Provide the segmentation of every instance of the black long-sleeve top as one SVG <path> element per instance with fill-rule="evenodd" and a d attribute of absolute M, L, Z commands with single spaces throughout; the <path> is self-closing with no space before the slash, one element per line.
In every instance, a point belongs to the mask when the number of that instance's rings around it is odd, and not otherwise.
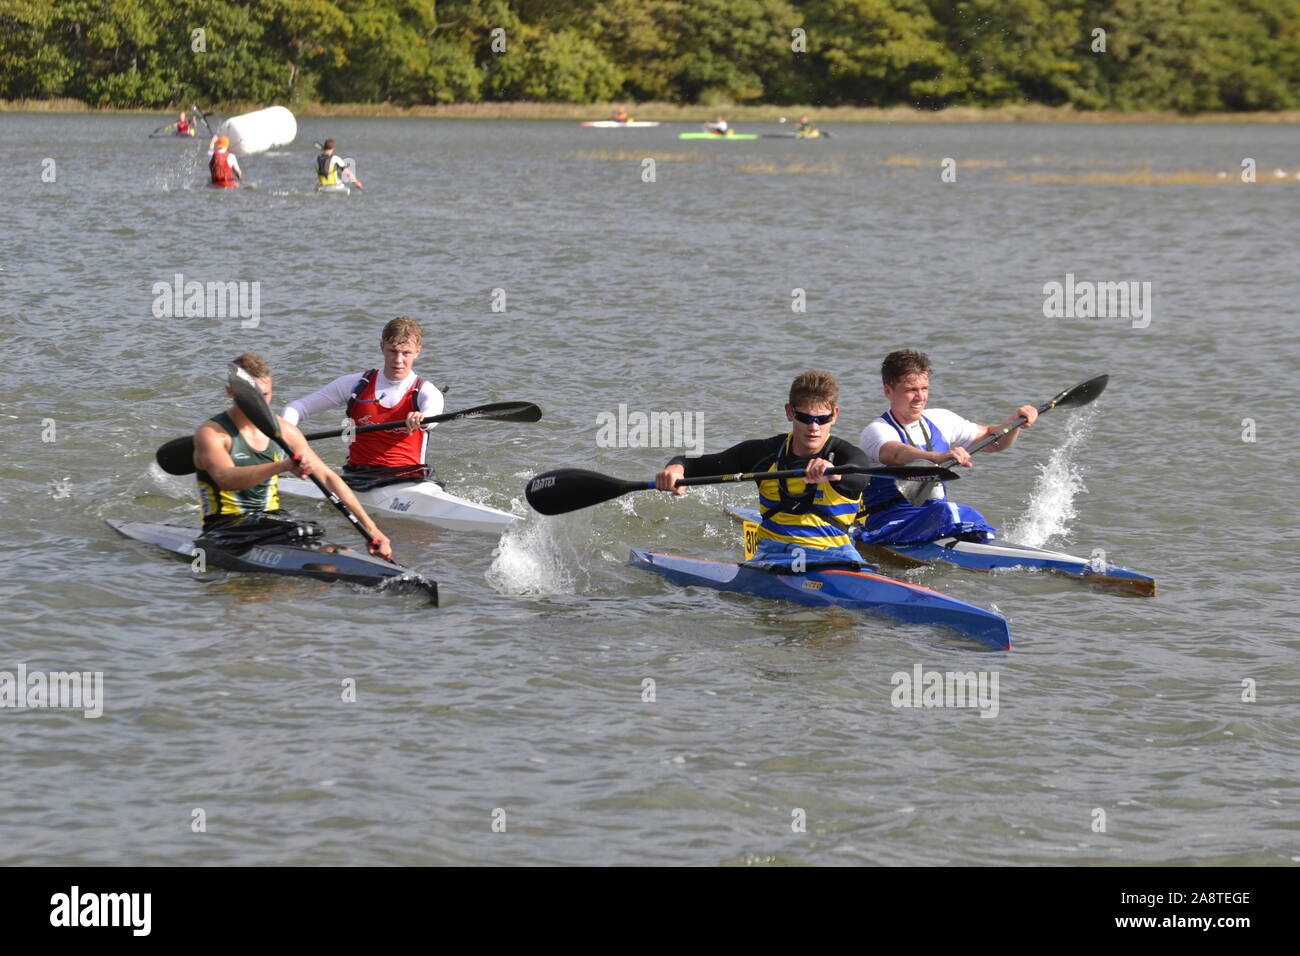
<path fill-rule="evenodd" d="M 743 441 L 719 453 L 694 457 L 676 456 L 668 462 L 669 466 L 679 464 L 685 467 L 684 477 L 746 473 L 770 468 L 783 451 L 789 436 L 782 434 L 765 439 L 755 439 Z M 816 455 L 799 457 L 792 454 L 782 459 L 779 466 L 781 470 L 802 468 L 815 457 L 826 459 L 836 466 L 855 465 L 866 467 L 874 466 L 862 449 L 839 437 L 831 436 Z M 866 475 L 843 475 L 835 483 L 836 492 L 850 499 L 860 497 L 871 477 Z"/>

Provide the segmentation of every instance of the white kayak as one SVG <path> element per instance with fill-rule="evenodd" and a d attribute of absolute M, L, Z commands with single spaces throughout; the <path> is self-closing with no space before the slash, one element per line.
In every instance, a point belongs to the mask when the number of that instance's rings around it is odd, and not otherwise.
<path fill-rule="evenodd" d="M 515 515 L 450 494 L 434 481 L 416 481 L 388 485 L 357 493 L 357 497 L 371 515 L 376 516 L 381 513 L 420 520 L 449 530 L 497 533 L 522 519 Z M 279 479 L 278 489 L 286 495 L 322 499 L 322 494 L 311 481 L 282 474 Z"/>
<path fill-rule="evenodd" d="M 661 124 L 657 121 L 626 121 L 622 122 L 614 120 L 604 120 L 600 121 L 587 121 L 580 124 L 581 126 L 591 128 L 646 128 L 657 127 Z"/>
<path fill-rule="evenodd" d="M 336 184 L 334 185 L 319 185 L 315 188 L 317 193 L 339 194 L 346 195 L 350 195 L 350 188 L 343 184 Z"/>

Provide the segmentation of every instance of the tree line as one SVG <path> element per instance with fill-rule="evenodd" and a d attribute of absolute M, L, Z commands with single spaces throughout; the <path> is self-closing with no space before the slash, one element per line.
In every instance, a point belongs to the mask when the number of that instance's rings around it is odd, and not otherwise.
<path fill-rule="evenodd" d="M 1035 103 L 1084 109 L 1209 111 L 1278 110 L 1300 108 L 1300 0 L 438 0 L 0 0 L 0 99 L 71 97 L 95 106 L 163 108 L 197 102 L 440 104 L 491 101 L 571 102 L 656 101 L 689 104 L 758 103 L 937 108 Z"/>

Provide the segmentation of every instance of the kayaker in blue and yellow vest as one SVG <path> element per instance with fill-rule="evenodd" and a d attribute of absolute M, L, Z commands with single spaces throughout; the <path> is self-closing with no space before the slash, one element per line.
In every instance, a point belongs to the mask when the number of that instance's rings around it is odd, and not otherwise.
<path fill-rule="evenodd" d="M 299 429 L 282 418 L 278 419 L 281 435 L 296 454 L 289 458 L 235 406 L 199 425 L 194 436 L 194 461 L 205 534 L 239 525 L 253 528 L 265 538 L 275 533 L 278 524 L 287 537 L 303 536 L 299 524 L 281 509 L 277 486 L 279 474 L 290 471 L 302 479 L 314 474 L 355 513 L 373 543 L 369 552 L 391 560 L 391 544 L 367 514 L 348 485 L 314 453 Z M 264 361 L 256 355 L 248 352 L 233 361 L 255 379 L 269 405 L 271 397 L 271 371 Z"/>
<path fill-rule="evenodd" d="M 971 457 L 965 448 L 1023 417 L 1032 425 L 1039 413 L 1033 405 L 1021 405 L 1003 425 L 983 426 L 969 421 L 946 409 L 927 409 L 931 367 L 928 356 L 916 350 L 898 350 L 887 355 L 881 366 L 883 392 L 891 407 L 863 430 L 859 443 L 872 467 L 906 465 L 910 463 L 938 464 L 951 458 L 961 467 L 971 467 Z M 974 508 L 948 501 L 943 483 L 933 481 L 915 482 L 872 477 L 863 498 L 864 526 L 854 535 L 868 544 L 916 544 L 954 536 L 984 542 L 996 532 Z M 1000 452 L 1016 442 L 1019 430 L 1011 432 L 985 450 Z"/>
<path fill-rule="evenodd" d="M 356 185 L 359 190 L 363 188 L 361 182 L 357 178 L 348 164 L 334 154 L 335 144 L 334 139 L 326 139 L 322 146 L 322 152 L 316 157 L 316 169 L 318 177 L 318 186 L 328 187 L 341 185 L 338 174 L 341 170 L 344 178 L 349 180 Z"/>
<path fill-rule="evenodd" d="M 854 445 L 829 433 L 838 415 L 838 386 L 829 372 L 808 371 L 793 380 L 784 413 L 792 424 L 790 433 L 742 442 L 720 453 L 690 458 L 676 456 L 656 477 L 656 488 L 682 494 L 685 490 L 674 485 L 682 477 L 806 468 L 805 478 L 757 481 L 761 516 L 754 564 L 805 567 L 827 564 L 864 565 L 848 533 L 858 511 L 867 475 L 825 475 L 826 470 L 835 466 L 866 465 L 866 455 Z"/>

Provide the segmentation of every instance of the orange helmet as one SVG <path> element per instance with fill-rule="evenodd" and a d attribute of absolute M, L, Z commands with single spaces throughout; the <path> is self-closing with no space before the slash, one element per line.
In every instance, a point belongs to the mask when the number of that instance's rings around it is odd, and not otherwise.
<path fill-rule="evenodd" d="M 225 136 L 220 136 L 217 138 L 216 147 L 219 149 L 227 149 L 229 146 L 229 139 Z"/>

